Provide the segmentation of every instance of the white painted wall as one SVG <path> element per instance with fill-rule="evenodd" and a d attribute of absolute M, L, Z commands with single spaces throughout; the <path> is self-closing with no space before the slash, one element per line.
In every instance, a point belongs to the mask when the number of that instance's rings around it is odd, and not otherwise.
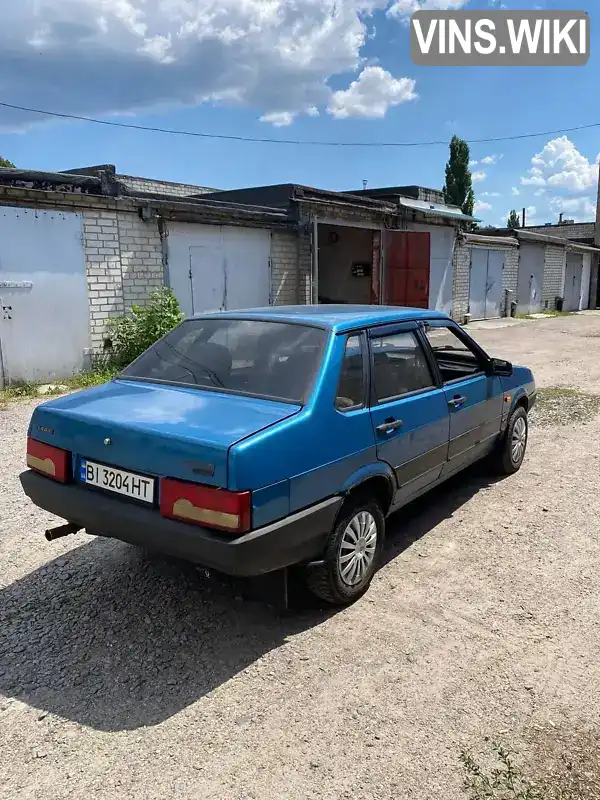
<path fill-rule="evenodd" d="M 455 236 L 455 229 L 450 226 L 435 226 L 418 223 L 408 223 L 407 230 L 412 231 L 425 231 L 430 233 L 430 275 L 429 308 L 441 311 L 449 315 L 452 313 L 452 261 Z"/>
<path fill-rule="evenodd" d="M 168 223 L 168 281 L 186 315 L 223 310 L 231 310 L 268 305 L 270 296 L 269 264 L 271 241 L 270 231 L 265 229 L 206 225 L 195 223 Z"/>
<path fill-rule="evenodd" d="M 4 312 L 0 308 L 0 344 L 4 377 L 7 383 L 20 380 L 41 381 L 67 377 L 84 367 L 86 351 L 90 345 L 88 294 L 84 251 L 82 215 L 75 213 L 8 207 L 0 207 L 0 297 Z"/>

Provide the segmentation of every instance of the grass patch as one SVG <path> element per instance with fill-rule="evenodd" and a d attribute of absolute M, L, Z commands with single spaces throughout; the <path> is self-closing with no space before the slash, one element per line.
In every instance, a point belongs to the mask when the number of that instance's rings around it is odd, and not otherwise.
<path fill-rule="evenodd" d="M 561 387 L 545 387 L 537 389 L 537 400 L 530 414 L 530 420 L 533 425 L 545 427 L 587 422 L 594 418 L 600 411 L 600 395 L 588 393 L 573 388 Z"/>
<path fill-rule="evenodd" d="M 588 730 L 576 731 L 558 728 L 539 729 L 529 736 L 530 757 L 521 764 L 508 749 L 499 744 L 488 742 L 486 751 L 476 757 L 466 751 L 461 751 L 460 758 L 465 773 L 464 790 L 469 800 L 600 800 L 600 738 L 597 733 Z"/>
<path fill-rule="evenodd" d="M 546 309 L 534 313 L 543 315 L 550 318 L 555 317 L 563 317 L 572 315 L 576 312 L 568 311 L 559 311 L 550 309 Z M 535 317 L 530 314 L 523 313 L 519 313 L 515 315 L 516 318 L 526 320 L 535 320 L 540 318 L 535 316 Z"/>
<path fill-rule="evenodd" d="M 105 367 L 86 372 L 79 373 L 69 378 L 50 384 L 20 381 L 0 391 L 0 411 L 8 409 L 8 403 L 36 398 L 47 398 L 99 385 L 109 381 L 115 376 L 117 370 Z M 47 387 L 45 391 L 41 392 L 41 386 Z"/>

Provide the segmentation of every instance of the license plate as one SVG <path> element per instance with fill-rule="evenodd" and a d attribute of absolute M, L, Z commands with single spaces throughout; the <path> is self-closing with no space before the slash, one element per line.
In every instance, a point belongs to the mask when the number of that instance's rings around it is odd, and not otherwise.
<path fill-rule="evenodd" d="M 154 497 L 154 489 L 155 479 L 110 467 L 83 459 L 80 464 L 80 478 L 81 482 L 152 504 Z"/>

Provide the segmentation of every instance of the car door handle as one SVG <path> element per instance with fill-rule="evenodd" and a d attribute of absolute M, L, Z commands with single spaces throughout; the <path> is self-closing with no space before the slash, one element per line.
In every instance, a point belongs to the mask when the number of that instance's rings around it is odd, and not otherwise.
<path fill-rule="evenodd" d="M 376 430 L 381 433 L 388 433 L 399 428 L 403 425 L 403 421 L 390 418 L 383 423 L 377 426 Z"/>
<path fill-rule="evenodd" d="M 465 403 L 469 399 L 465 396 L 458 396 L 458 395 L 454 397 L 449 401 L 448 400 L 448 405 L 452 407 L 456 407 Z"/>

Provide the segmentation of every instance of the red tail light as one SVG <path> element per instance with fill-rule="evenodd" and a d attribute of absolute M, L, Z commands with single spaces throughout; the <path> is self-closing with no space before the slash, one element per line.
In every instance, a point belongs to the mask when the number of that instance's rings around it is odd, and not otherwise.
<path fill-rule="evenodd" d="M 70 465 L 71 455 L 68 451 L 55 447 L 46 444 L 28 437 L 27 444 L 27 465 L 33 470 L 60 482 L 65 483 L 70 479 Z"/>
<path fill-rule="evenodd" d="M 248 531 L 251 525 L 251 492 L 233 492 L 170 479 L 162 479 L 160 485 L 160 511 L 163 516 L 234 533 L 240 533 Z"/>

